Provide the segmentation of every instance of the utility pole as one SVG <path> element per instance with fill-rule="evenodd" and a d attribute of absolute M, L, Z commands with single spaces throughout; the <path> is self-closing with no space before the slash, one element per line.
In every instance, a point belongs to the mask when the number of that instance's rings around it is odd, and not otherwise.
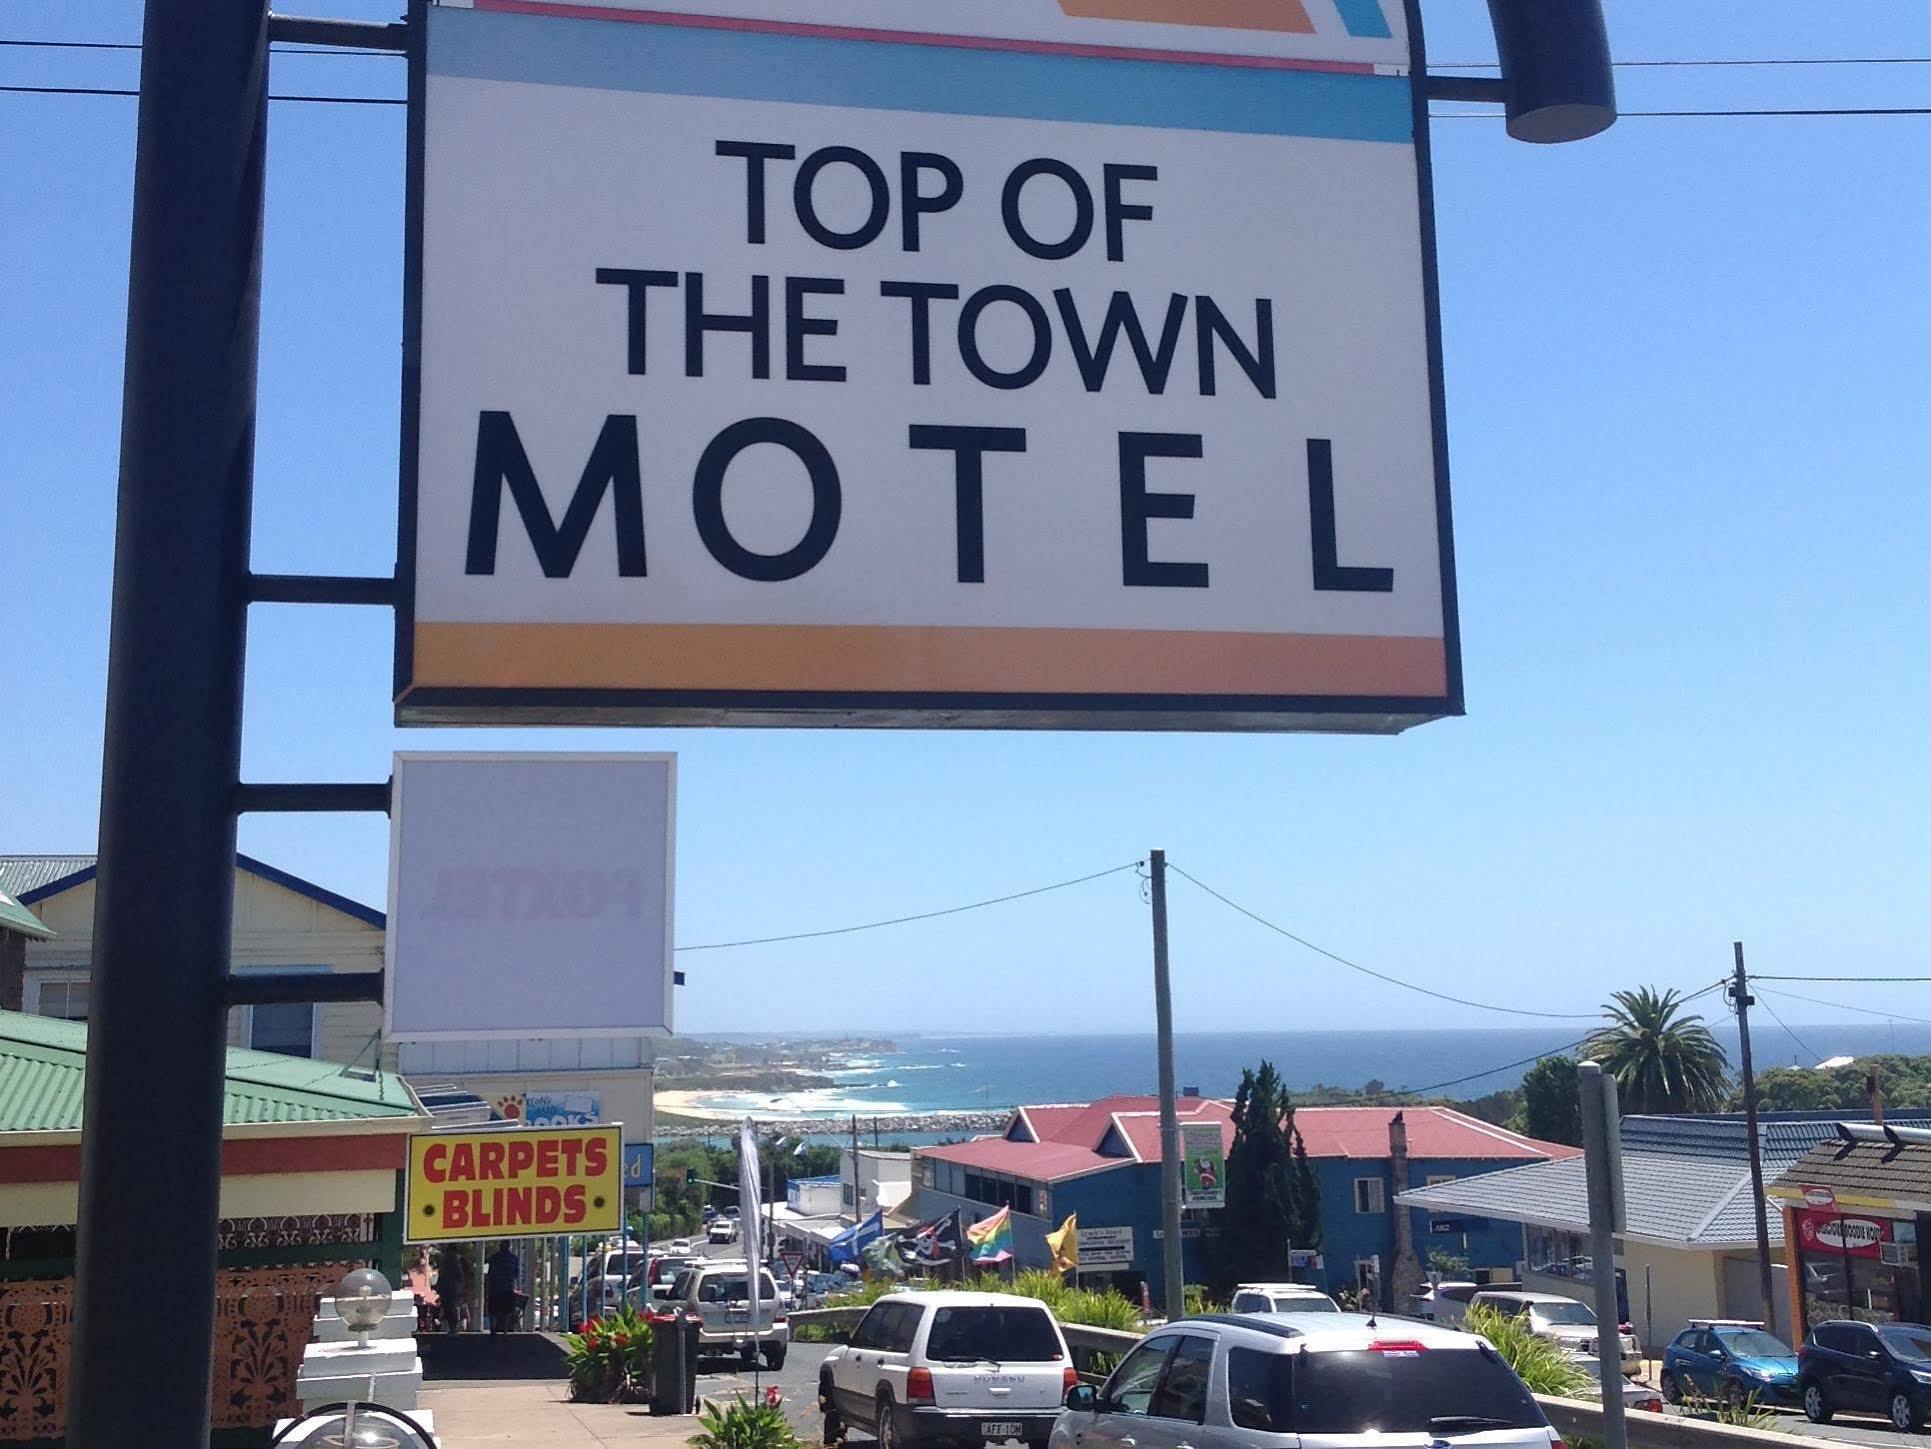
<path fill-rule="evenodd" d="M 1777 1316 L 1759 1133 L 1757 1101 L 1747 1009 L 1755 1001 L 1748 991 L 1742 942 L 1733 942 L 1734 976 L 1729 992 L 1735 1007 L 1739 1029 L 1740 1057 L 1761 1295 L 1766 1328 L 1775 1333 Z"/>
<path fill-rule="evenodd" d="M 851 1148 L 853 1168 L 853 1209 L 855 1226 L 862 1221 L 862 1180 L 859 1155 L 859 1132 L 855 1112 L 850 1119 Z"/>
<path fill-rule="evenodd" d="M 1622 1392 L 1620 1325 L 1613 1236 L 1622 1226 L 1623 1211 L 1616 1083 L 1597 1063 L 1584 1061 L 1577 1066 L 1581 1112 L 1600 1380 L 1603 1391 L 1603 1438 L 1606 1449 L 1629 1449 Z"/>
<path fill-rule="evenodd" d="M 1177 1114 L 1168 951 L 1168 929 L 1166 899 L 1166 863 L 1164 849 L 1150 850 L 1150 863 L 1160 1120 L 1164 1295 L 1167 1319 L 1171 1322 L 1184 1316 L 1184 1280 L 1180 1206 L 1182 1171 Z"/>
<path fill-rule="evenodd" d="M 268 56 L 266 0 L 149 0 L 144 21 L 134 173 L 120 462 L 106 702 L 92 998 L 84 1088 L 68 1442 L 79 1449 L 207 1446 L 210 1424 L 224 1082 L 255 423 Z M 157 1244 L 164 1258 L 170 1322 L 161 1334 L 128 1310 L 128 1285 L 154 1280 Z"/>

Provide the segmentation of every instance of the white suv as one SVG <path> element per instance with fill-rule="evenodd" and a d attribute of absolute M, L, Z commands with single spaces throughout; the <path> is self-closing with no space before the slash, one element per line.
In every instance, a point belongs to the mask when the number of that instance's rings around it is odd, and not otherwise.
<path fill-rule="evenodd" d="M 1289 1283 L 1244 1283 L 1237 1286 L 1232 1297 L 1231 1311 L 1235 1313 L 1339 1313 L 1338 1305 L 1328 1295 L 1308 1285 Z"/>
<path fill-rule="evenodd" d="M 1358 1314 L 1212 1315 L 1175 1321 L 1155 1331 L 1128 1353 L 1102 1389 L 1073 1387 L 1051 1437 L 1051 1449 L 1173 1449 L 1196 1445 L 1224 1449 L 1280 1445 L 1286 1435 L 1323 1449 L 1384 1449 L 1465 1442 L 1485 1448 L 1552 1449 L 1561 1444 L 1533 1396 L 1489 1343 L 1478 1337 L 1409 1321 L 1383 1322 Z"/>
<path fill-rule="evenodd" d="M 715 1354 L 736 1350 L 748 1364 L 760 1355 L 773 1371 L 783 1367 L 790 1338 L 786 1308 L 781 1303 L 773 1275 L 766 1269 L 760 1268 L 757 1322 L 752 1322 L 749 1269 L 746 1260 L 713 1259 L 691 1266 L 679 1274 L 667 1299 L 659 1300 L 659 1307 L 668 1301 L 700 1316 L 699 1352 Z"/>
<path fill-rule="evenodd" d="M 1525 1319 L 1533 1332 L 1575 1354 L 1592 1358 L 1597 1355 L 1597 1320 L 1593 1309 L 1577 1300 L 1553 1294 L 1485 1289 L 1474 1295 L 1469 1304 L 1470 1309 L 1486 1308 L 1507 1316 Z M 1633 1331 L 1620 1329 L 1617 1336 L 1622 1373 L 1627 1377 L 1637 1377 L 1643 1365 L 1639 1342 Z"/>
<path fill-rule="evenodd" d="M 1035 1449 L 1045 1447 L 1065 1393 L 1078 1379 L 1057 1321 L 1039 1299 L 963 1291 L 895 1292 L 876 1303 L 853 1332 L 849 1345 L 832 1351 L 820 1369 L 819 1390 L 826 1445 L 837 1444 L 849 1426 L 872 1430 L 882 1449 L 911 1444 L 977 1445 L 1019 1439 Z"/>

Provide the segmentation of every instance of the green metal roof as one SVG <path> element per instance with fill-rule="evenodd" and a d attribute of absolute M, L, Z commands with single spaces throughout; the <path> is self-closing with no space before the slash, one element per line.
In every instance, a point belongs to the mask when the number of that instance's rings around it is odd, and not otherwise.
<path fill-rule="evenodd" d="M 228 1125 L 362 1120 L 420 1115 L 421 1109 L 400 1076 L 277 1054 L 229 1048 L 223 1122 Z M 0 1133 L 23 1131 L 76 1131 L 81 1127 L 86 1036 L 84 1024 L 0 1010 Z"/>
<path fill-rule="evenodd" d="M 56 934 L 6 890 L 0 888 L 0 930 L 6 930 L 35 939 L 53 939 Z"/>

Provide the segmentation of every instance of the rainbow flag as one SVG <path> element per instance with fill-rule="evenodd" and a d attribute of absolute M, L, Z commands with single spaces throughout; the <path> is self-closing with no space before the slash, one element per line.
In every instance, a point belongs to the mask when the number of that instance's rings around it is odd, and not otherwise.
<path fill-rule="evenodd" d="M 970 1246 L 970 1259 L 974 1264 L 987 1265 L 1003 1263 L 1011 1258 L 1013 1241 L 1010 1208 L 1004 1206 L 996 1213 L 965 1228 L 965 1235 Z"/>

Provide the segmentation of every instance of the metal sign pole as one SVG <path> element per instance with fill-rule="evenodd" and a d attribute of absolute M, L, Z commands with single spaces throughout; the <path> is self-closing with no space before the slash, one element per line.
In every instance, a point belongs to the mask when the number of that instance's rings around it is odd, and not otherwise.
<path fill-rule="evenodd" d="M 223 1104 L 254 434 L 266 109 L 267 19 L 265 0 L 149 0 L 145 13 L 133 201 L 122 435 L 80 1192 L 68 1442 L 78 1449 L 121 1449 L 128 1444 L 203 1449 L 209 1439 Z M 130 1285 L 155 1283 L 160 1244 L 170 1316 L 166 1333 L 129 1308 Z"/>

